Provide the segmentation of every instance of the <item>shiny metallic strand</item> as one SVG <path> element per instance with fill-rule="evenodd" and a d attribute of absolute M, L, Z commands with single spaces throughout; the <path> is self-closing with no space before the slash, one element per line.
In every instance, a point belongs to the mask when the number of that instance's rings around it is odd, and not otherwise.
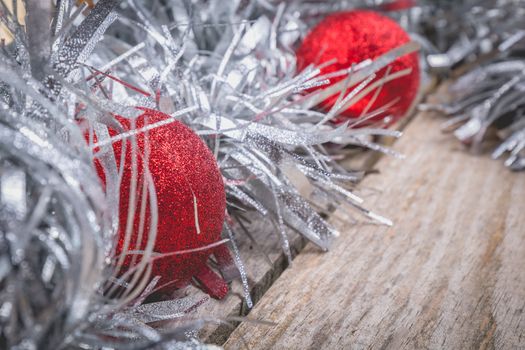
<path fill-rule="evenodd" d="M 476 152 L 481 152 L 489 129 L 496 130 L 497 134 L 503 141 L 492 153 L 492 158 L 499 158 L 507 154 L 506 166 L 516 171 L 525 169 L 525 89 L 525 60 L 523 54 L 525 46 L 525 0 L 468 0 L 463 2 L 447 1 L 423 1 L 412 9 L 398 15 L 405 18 L 409 30 L 416 34 L 422 45 L 428 69 L 432 72 L 448 74 L 453 68 L 479 60 L 484 61 L 481 66 L 475 64 L 450 86 L 449 90 L 451 97 L 451 102 L 435 105 L 422 105 L 421 109 L 436 109 L 452 118 L 442 126 L 445 131 L 453 131 L 457 138 Z"/>
<path fill-rule="evenodd" d="M 499 158 L 508 152 L 508 157 L 504 164 L 513 170 L 525 170 L 525 146 L 525 60 L 521 58 L 505 58 L 494 61 L 475 69 L 458 79 L 449 89 L 453 99 L 451 103 L 436 105 L 422 105 L 421 109 L 434 109 L 449 115 L 453 118 L 443 126 L 445 130 L 454 130 L 454 134 L 459 140 L 468 145 L 476 152 L 480 152 L 488 130 L 492 128 L 496 129 L 499 136 L 505 141 L 491 153 L 493 158 Z"/>

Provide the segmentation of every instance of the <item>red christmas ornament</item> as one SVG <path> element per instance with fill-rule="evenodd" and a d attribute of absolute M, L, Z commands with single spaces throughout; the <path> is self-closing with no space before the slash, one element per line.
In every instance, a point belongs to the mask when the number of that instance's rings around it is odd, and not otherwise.
<path fill-rule="evenodd" d="M 132 237 L 128 250 L 144 249 L 147 239 L 147 229 L 139 243 L 140 211 L 142 203 L 142 185 L 144 181 L 144 158 L 148 153 L 148 165 L 156 190 L 158 213 L 157 233 L 154 250 L 157 253 L 168 253 L 204 247 L 219 241 L 225 216 L 225 193 L 223 181 L 215 159 L 209 149 L 193 131 L 182 123 L 177 121 L 149 130 L 147 136 L 138 129 L 170 118 L 170 116 L 155 110 L 140 108 L 145 112 L 135 120 L 135 130 L 139 131 L 136 136 L 137 174 L 138 184 L 135 194 L 138 199 L 136 203 Z M 201 288 L 215 298 L 222 298 L 228 293 L 227 283 L 207 266 L 209 255 L 214 254 L 220 268 L 227 270 L 233 268 L 233 261 L 227 249 L 223 244 L 214 248 L 202 251 L 170 256 L 154 260 L 152 268 L 152 276 L 161 276 L 158 285 L 170 284 L 161 290 L 165 294 L 190 283 L 194 277 Z M 125 161 L 120 191 L 119 226 L 119 240 L 117 248 L 117 256 L 121 254 L 123 249 L 131 190 L 132 168 L 132 147 L 131 140 L 113 142 L 115 156 L 119 164 L 124 141 L 126 149 Z M 148 199 L 145 219 L 147 228 L 150 225 L 150 204 Z M 128 120 L 118 118 L 125 128 L 125 132 L 133 131 Z M 125 271 L 129 266 L 131 257 L 127 256 L 123 266 Z M 101 166 L 97 164 L 99 175 L 106 180 Z M 111 137 L 119 134 L 113 130 L 110 130 Z"/>
<path fill-rule="evenodd" d="M 348 68 L 353 64 L 361 62 L 367 59 L 373 59 L 410 41 L 408 34 L 392 19 L 371 11 L 356 10 L 354 11 L 336 13 L 328 16 L 317 25 L 306 37 L 297 51 L 297 64 L 299 72 L 311 64 L 319 65 L 330 60 L 336 59 L 336 63 L 322 69 L 320 74 L 325 74 Z M 408 110 L 415 98 L 419 87 L 420 74 L 418 57 L 417 53 L 411 53 L 397 59 L 389 65 L 391 74 L 408 68 L 412 69 L 411 73 L 385 83 L 380 92 L 368 111 L 373 111 L 399 98 L 397 102 L 385 113 L 376 116 L 359 125 L 361 126 L 382 120 L 388 115 L 393 116 L 391 123 L 403 116 Z M 376 90 L 373 91 L 341 113 L 336 122 L 341 122 L 350 118 L 359 118 L 373 97 Z M 334 95 L 322 102 L 319 106 L 322 110 L 328 111 L 336 102 L 338 95 Z M 387 71 L 387 66 L 376 73 L 376 80 L 382 78 Z M 346 77 L 342 76 L 330 79 L 331 85 Z M 312 90 L 326 87 L 322 86 Z"/>

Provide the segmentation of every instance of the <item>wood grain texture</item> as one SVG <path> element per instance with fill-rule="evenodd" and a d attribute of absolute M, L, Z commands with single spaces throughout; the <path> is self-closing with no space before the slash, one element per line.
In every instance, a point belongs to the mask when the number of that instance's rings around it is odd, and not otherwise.
<path fill-rule="evenodd" d="M 243 323 L 234 331 L 224 346 L 228 349 L 288 349 L 517 349 L 525 346 L 525 173 L 512 173 L 488 157 L 469 154 L 451 136 L 440 134 L 439 124 L 444 120 L 421 114 L 410 124 L 396 149 L 408 156 L 402 161 L 384 157 L 378 164 L 381 174 L 368 176 L 360 188 L 375 188 L 383 191 L 367 201 L 374 210 L 394 220 L 395 227 L 369 225 L 345 226 L 345 208 L 340 208 L 330 220 L 343 232 L 329 253 L 320 253 L 309 244 L 268 291 L 252 311 L 249 317 L 276 322 L 272 327 Z"/>

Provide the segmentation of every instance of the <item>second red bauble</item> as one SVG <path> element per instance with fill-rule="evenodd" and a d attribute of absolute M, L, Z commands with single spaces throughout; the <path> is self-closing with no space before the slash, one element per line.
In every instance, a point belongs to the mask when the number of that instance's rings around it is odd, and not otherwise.
<path fill-rule="evenodd" d="M 318 65 L 334 59 L 337 62 L 322 69 L 320 74 L 325 74 L 348 68 L 367 59 L 373 59 L 410 41 L 408 34 L 394 21 L 387 17 L 371 11 L 357 10 L 353 11 L 336 13 L 328 16 L 309 32 L 296 52 L 298 72 L 302 70 L 311 64 Z M 415 98 L 419 87 L 420 71 L 417 52 L 400 57 L 389 65 L 391 74 L 411 67 L 411 73 L 407 75 L 386 83 L 368 111 L 371 112 L 399 98 L 398 102 L 386 112 L 358 125 L 363 126 L 376 122 L 381 121 L 389 114 L 392 118 L 388 121 L 391 123 L 405 115 Z M 373 97 L 375 89 L 356 103 L 349 107 L 337 118 L 336 122 L 359 118 Z M 336 102 L 338 95 L 334 95 L 322 102 L 319 107 L 327 112 Z M 387 67 L 377 72 L 376 81 L 385 75 Z M 345 78 L 345 76 L 330 79 L 331 85 Z"/>

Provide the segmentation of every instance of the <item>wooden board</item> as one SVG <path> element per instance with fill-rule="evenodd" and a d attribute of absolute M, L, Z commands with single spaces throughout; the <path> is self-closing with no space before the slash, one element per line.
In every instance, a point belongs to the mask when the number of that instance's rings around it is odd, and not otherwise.
<path fill-rule="evenodd" d="M 225 349 L 396 349 L 405 348 L 456 349 L 489 348 L 508 349 L 525 348 L 525 174 L 511 172 L 487 156 L 476 156 L 468 153 L 451 136 L 440 134 L 439 126 L 443 119 L 421 114 L 410 124 L 396 149 L 407 155 L 406 161 L 384 158 L 377 164 L 381 174 L 369 176 L 361 185 L 381 190 L 376 198 L 367 200 L 372 209 L 394 220 L 395 226 L 390 228 L 372 225 L 346 226 L 343 207 L 330 219 L 343 232 L 331 251 L 323 254 L 309 244 L 266 293 L 248 316 L 252 318 L 275 322 L 275 327 L 243 323 L 234 331 L 225 345 Z"/>

